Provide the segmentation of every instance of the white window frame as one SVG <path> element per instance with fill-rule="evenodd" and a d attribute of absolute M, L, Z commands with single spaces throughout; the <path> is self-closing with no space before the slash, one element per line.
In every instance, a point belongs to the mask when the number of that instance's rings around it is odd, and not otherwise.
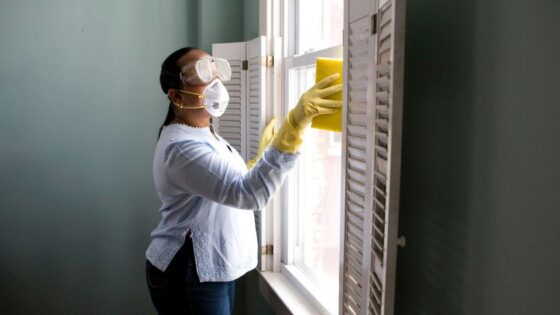
<path fill-rule="evenodd" d="M 281 198 L 283 223 L 282 238 L 282 244 L 285 244 L 282 249 L 282 273 L 320 310 L 324 313 L 336 314 L 337 310 L 338 296 L 328 296 L 314 281 L 314 276 L 312 272 L 303 270 L 300 266 L 296 266 L 296 259 L 298 252 L 296 241 L 296 234 L 302 235 L 301 227 L 298 228 L 296 223 L 300 214 L 296 212 L 296 207 L 293 201 L 288 199 L 289 195 L 293 196 L 299 191 L 297 181 L 293 178 L 288 177 L 284 185 Z M 289 74 L 290 70 L 314 65 L 317 57 L 338 58 L 342 58 L 342 45 L 311 52 L 301 55 L 291 56 L 285 59 L 284 64 L 285 69 L 284 72 L 284 99 L 289 100 Z M 288 106 L 286 101 L 285 109 L 287 112 Z"/>
<path fill-rule="evenodd" d="M 341 222 L 341 245 L 339 310 L 331 313 L 366 313 L 370 310 L 378 314 L 393 315 L 396 259 L 397 246 L 404 246 L 404 238 L 397 235 L 400 168 L 400 137 L 402 126 L 402 91 L 404 68 L 404 0 L 344 0 L 344 35 L 345 73 L 350 72 L 349 57 L 352 42 L 361 45 L 366 38 L 368 60 L 376 60 L 368 65 L 366 91 L 360 84 L 364 77 L 357 78 L 357 82 L 345 81 L 343 120 L 342 153 L 345 165 L 342 169 L 342 184 L 344 188 L 341 206 L 344 211 Z M 260 272 L 259 286 L 264 296 L 277 311 L 283 313 L 306 314 L 330 313 L 314 296 L 306 287 L 288 267 L 283 267 L 281 257 L 287 250 L 290 240 L 284 240 L 286 226 L 290 222 L 283 222 L 281 212 L 287 185 L 283 185 L 282 194 L 274 199 L 266 229 L 273 244 L 272 263 L 272 272 Z M 288 35 L 296 28 L 294 11 L 288 10 L 295 7 L 296 0 L 260 0 L 260 34 L 268 39 L 267 55 L 274 55 L 274 67 L 267 69 L 267 99 L 274 109 L 271 114 L 283 119 L 287 113 L 284 103 L 288 98 L 284 90 L 286 70 L 284 64 L 284 56 L 294 56 L 296 51 L 295 42 L 290 40 Z M 380 190 L 385 191 L 385 219 L 373 219 L 375 210 L 382 209 L 383 205 L 374 204 L 369 193 L 364 195 L 369 199 L 361 203 L 365 217 L 356 219 L 350 212 L 357 211 L 355 203 L 347 207 L 346 198 L 350 180 L 360 180 L 355 171 L 346 179 L 346 169 L 363 166 L 349 162 L 352 154 L 359 157 L 364 151 L 356 137 L 364 138 L 363 102 L 367 102 L 366 109 L 366 157 L 365 182 L 361 183 L 369 192 L 372 188 L 373 166 L 390 171 L 386 187 Z M 391 156 L 383 166 L 381 161 L 373 163 L 375 158 L 371 151 L 374 138 L 382 135 L 389 132 Z M 383 222 L 383 255 L 371 250 L 374 236 L 371 232 L 373 224 Z M 356 224 L 362 226 L 361 241 L 349 236 Z M 366 100 L 357 99 L 357 103 L 352 105 L 350 100 L 352 84 L 358 93 L 356 97 L 360 98 L 366 93 Z M 384 39 L 391 37 L 390 45 L 379 51 L 378 35 Z M 387 82 L 389 86 L 390 107 L 384 104 L 387 100 L 384 93 L 374 93 L 379 89 L 385 91 Z M 382 112 L 391 109 L 389 118 L 375 119 L 377 111 Z M 383 61 L 382 67 L 377 70 L 377 57 L 387 58 L 387 51 L 391 62 Z M 384 124 L 383 119 L 390 119 L 389 130 L 375 128 Z M 362 248 L 360 259 L 353 259 L 355 249 Z M 391 71 L 390 80 L 376 78 L 385 76 L 386 71 Z M 360 45 L 358 57 L 363 57 L 364 52 Z M 347 150 L 356 143 L 359 150 Z M 361 299 L 353 299 L 360 290 Z M 376 19 L 379 9 L 384 15 Z M 379 26 L 379 35 L 374 30 Z"/>
<path fill-rule="evenodd" d="M 282 59 L 282 64 L 279 74 L 274 78 L 279 78 L 281 90 L 278 101 L 280 108 L 276 107 L 276 116 L 285 117 L 288 111 L 289 89 L 289 73 L 290 69 L 314 65 L 317 57 L 342 58 L 343 52 L 342 44 L 338 46 L 327 48 L 301 55 L 296 55 L 297 49 L 297 40 L 295 30 L 297 26 L 296 11 L 297 0 L 276 1 L 272 0 L 261 1 L 261 32 L 263 27 L 268 28 L 268 35 L 274 35 L 274 30 L 282 32 L 283 55 L 288 57 Z M 294 237 L 295 221 L 295 209 L 290 209 L 288 197 L 289 189 L 294 187 L 293 180 L 288 179 L 281 191 L 275 208 L 281 210 L 280 216 L 275 215 L 273 225 L 274 239 L 280 238 L 280 252 L 275 251 L 274 264 L 273 270 L 281 272 L 306 298 L 321 314 L 336 314 L 338 309 L 338 298 L 324 295 L 322 290 L 298 267 L 294 265 L 295 261 Z M 262 22 L 263 14 L 268 17 L 268 21 Z M 275 55 L 275 63 L 280 59 Z"/>
<path fill-rule="evenodd" d="M 272 201 L 267 208 L 268 213 L 267 232 L 267 244 L 273 243 L 273 254 L 268 258 L 272 260 L 265 271 L 259 271 L 261 291 L 272 306 L 280 302 L 288 310 L 293 313 L 304 314 L 337 314 L 339 299 L 327 297 L 321 295 L 322 290 L 316 285 L 297 267 L 288 263 L 294 261 L 294 252 L 288 249 L 293 242 L 290 238 L 294 235 L 286 230 L 290 225 L 286 211 L 288 203 L 287 196 L 290 185 L 289 180 Z M 295 10 L 297 4 L 296 0 L 260 0 L 260 34 L 268 39 L 267 54 L 274 56 L 274 66 L 268 68 L 267 81 L 267 98 L 272 106 L 270 114 L 279 118 L 278 125 L 282 123 L 282 118 L 286 117 L 288 110 L 289 90 L 284 87 L 289 87 L 289 69 L 307 65 L 314 65 L 317 57 L 342 58 L 343 54 L 343 46 L 341 45 L 296 56 L 297 48 L 297 41 L 294 37 L 296 26 Z M 276 292 L 271 296 L 265 292 Z M 341 198 L 341 210 L 343 206 L 343 198 Z M 344 187 L 340 187 L 342 195 Z"/>

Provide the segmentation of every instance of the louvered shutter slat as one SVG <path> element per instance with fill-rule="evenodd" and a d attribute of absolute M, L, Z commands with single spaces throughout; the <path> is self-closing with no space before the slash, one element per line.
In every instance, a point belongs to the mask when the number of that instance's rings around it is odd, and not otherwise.
<path fill-rule="evenodd" d="M 266 104 L 264 103 L 266 82 L 266 69 L 263 62 L 266 52 L 265 37 L 259 37 L 247 42 L 247 69 L 246 73 L 247 79 L 247 127 L 246 131 L 247 151 L 248 158 L 252 158 L 257 155 L 260 136 L 266 122 Z M 262 248 L 265 244 L 264 239 L 266 235 L 265 231 L 266 223 L 266 208 L 259 211 L 255 211 L 255 223 L 259 249 L 258 264 L 257 269 L 264 271 L 267 269 L 266 260 L 262 252 Z"/>
<path fill-rule="evenodd" d="M 246 86 L 244 71 L 242 69 L 242 62 L 246 57 L 246 44 L 243 42 L 239 43 L 235 43 L 213 44 L 213 56 L 228 59 L 231 66 L 232 73 L 231 80 L 224 83 L 230 97 L 230 101 L 226 110 L 222 116 L 218 118 L 213 118 L 213 124 L 219 134 L 235 148 L 245 160 L 246 158 L 246 133 L 245 129 L 246 121 L 246 115 L 244 106 Z"/>
<path fill-rule="evenodd" d="M 398 207 L 398 195 L 400 172 L 400 135 L 402 126 L 402 90 L 404 31 L 404 0 L 380 0 L 377 7 L 373 7 L 374 2 L 362 0 L 346 0 L 345 68 L 346 74 L 345 109 L 345 198 L 343 266 L 341 301 L 340 311 L 345 314 L 370 314 L 389 315 L 393 313 Z M 376 34 L 371 33 L 371 21 L 377 21 Z M 371 17 L 377 12 L 377 20 Z"/>
<path fill-rule="evenodd" d="M 375 87 L 375 140 L 374 171 L 375 175 L 373 195 L 375 201 L 373 210 L 372 251 L 372 266 L 370 276 L 373 281 L 372 292 L 376 299 L 370 301 L 369 307 L 383 314 L 393 314 L 394 289 L 396 262 L 396 248 L 398 208 L 398 183 L 400 175 L 400 138 L 402 115 L 402 72 L 404 40 L 403 36 L 404 28 L 404 1 L 398 0 L 392 0 L 384 2 L 378 12 L 378 26 Z"/>
<path fill-rule="evenodd" d="M 365 309 L 365 299 L 367 295 L 366 260 L 369 259 L 369 246 L 366 241 L 370 241 L 366 237 L 368 224 L 364 211 L 369 208 L 370 198 L 368 193 L 370 185 L 368 179 L 368 119 L 370 110 L 368 108 L 368 68 L 370 47 L 369 32 L 369 26 L 365 17 L 350 24 L 347 43 L 346 63 L 347 74 L 347 85 L 346 98 L 348 105 L 346 116 L 346 182 L 344 227 L 345 231 L 344 242 L 344 267 L 341 310 L 349 314 L 362 314 Z"/>

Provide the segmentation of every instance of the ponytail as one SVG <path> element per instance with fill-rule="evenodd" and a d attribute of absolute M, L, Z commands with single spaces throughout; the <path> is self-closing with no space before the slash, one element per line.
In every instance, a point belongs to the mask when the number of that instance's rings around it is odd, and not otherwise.
<path fill-rule="evenodd" d="M 167 114 L 165 119 L 162 125 L 159 130 L 158 136 L 158 140 L 161 134 L 163 127 L 169 125 L 171 121 L 175 118 L 175 115 L 173 107 L 173 103 L 170 101 Z"/>
<path fill-rule="evenodd" d="M 162 91 L 166 94 L 168 94 L 169 89 L 180 89 L 182 84 L 180 79 L 180 75 L 181 69 L 178 63 L 180 58 L 191 51 L 198 48 L 190 47 L 184 47 L 174 52 L 166 58 L 162 64 L 159 78 Z M 169 125 L 171 121 L 175 118 L 175 114 L 173 104 L 170 99 L 168 111 L 165 119 L 162 125 L 159 130 L 158 136 L 158 140 L 161 134 L 163 127 Z"/>

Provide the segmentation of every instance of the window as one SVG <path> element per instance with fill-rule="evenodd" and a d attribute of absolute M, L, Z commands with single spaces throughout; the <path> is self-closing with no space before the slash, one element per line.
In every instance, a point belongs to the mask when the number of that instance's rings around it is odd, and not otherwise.
<path fill-rule="evenodd" d="M 323 314 L 348 313 L 371 313 L 385 315 L 393 315 L 397 247 L 405 244 L 404 237 L 398 237 L 398 214 L 404 61 L 404 0 L 382 0 L 375 2 L 360 0 L 344 0 L 344 9 L 341 0 L 288 0 L 284 1 L 261 1 L 261 34 L 267 34 L 267 53 L 282 57 L 268 66 L 264 92 L 268 119 L 272 114 L 282 116 L 295 105 L 301 93 L 314 83 L 315 61 L 317 57 L 342 57 L 342 24 L 345 28 L 344 49 L 346 61 L 344 123 L 341 146 L 341 134 L 310 129 L 306 133 L 301 158 L 282 190 L 281 198 L 276 198 L 267 208 L 267 220 L 262 219 L 256 224 L 262 228 L 263 262 L 268 262 L 259 275 L 269 286 L 262 285 L 261 291 L 279 310 L 298 314 L 319 312 Z M 338 240 L 344 241 L 342 251 Z M 345 200 L 337 201 L 342 195 Z M 343 221 L 337 224 L 343 214 Z"/>
<path fill-rule="evenodd" d="M 295 10 L 297 29 L 294 33 L 297 44 L 297 50 L 296 54 L 302 54 L 342 44 L 343 30 L 343 0 L 306 0 L 304 1 L 295 1 Z"/>
<path fill-rule="evenodd" d="M 284 202 L 283 211 L 285 225 L 283 233 L 285 248 L 282 259 L 283 266 L 282 271 L 322 310 L 329 313 L 337 313 L 339 288 L 339 259 L 341 195 L 341 133 L 311 129 L 306 130 L 298 164 L 287 180 L 283 198 Z M 317 57 L 342 58 L 342 48 L 343 0 L 309 0 L 304 1 L 289 1 L 288 20 L 297 21 L 297 26 L 287 33 L 288 55 L 285 61 L 285 112 L 296 105 L 302 93 L 315 84 L 315 61 Z"/>

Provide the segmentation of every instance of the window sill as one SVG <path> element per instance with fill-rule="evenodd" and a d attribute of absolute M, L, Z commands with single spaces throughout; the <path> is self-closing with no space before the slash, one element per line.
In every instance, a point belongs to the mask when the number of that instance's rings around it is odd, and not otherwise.
<path fill-rule="evenodd" d="M 321 314 L 290 281 L 288 278 L 281 273 L 277 272 L 259 272 L 259 289 L 276 314 Z"/>
<path fill-rule="evenodd" d="M 329 315 L 337 313 L 337 303 L 336 303 L 338 296 L 327 296 L 322 288 L 313 283 L 309 277 L 299 268 L 294 265 L 282 265 L 282 272 L 293 286 L 294 285 L 307 299 L 320 313 Z"/>

